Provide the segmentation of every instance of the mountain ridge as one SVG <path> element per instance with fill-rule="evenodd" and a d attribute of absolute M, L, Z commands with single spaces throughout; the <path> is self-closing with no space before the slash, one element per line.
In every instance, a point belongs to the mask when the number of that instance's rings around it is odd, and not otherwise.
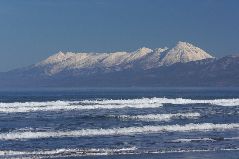
<path fill-rule="evenodd" d="M 45 69 L 45 73 L 49 75 L 53 75 L 65 70 L 89 70 L 89 72 L 95 69 L 108 72 L 116 71 L 120 71 L 137 67 L 144 70 L 159 67 L 165 65 L 169 66 L 175 63 L 181 62 L 184 63 L 192 61 L 200 60 L 208 58 L 215 58 L 201 49 L 189 43 L 183 42 L 180 41 L 174 48 L 170 49 L 166 47 L 162 48 L 152 49 L 144 47 L 132 52 L 128 52 L 122 51 L 123 52 L 103 53 L 79 53 L 65 52 L 67 53 L 60 52 L 51 56 L 44 60 L 36 64 L 35 67 L 40 67 Z"/>

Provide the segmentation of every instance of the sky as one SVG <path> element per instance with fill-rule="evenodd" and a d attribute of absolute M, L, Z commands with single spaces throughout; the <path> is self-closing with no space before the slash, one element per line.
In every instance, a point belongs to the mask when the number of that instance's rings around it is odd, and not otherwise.
<path fill-rule="evenodd" d="M 221 57 L 226 55 L 239 53 L 239 0 L 0 0 L 0 71 L 2 72 L 36 63 L 59 51 L 84 52 L 103 52 L 126 51 L 133 51 L 142 47 L 156 48 L 163 47 L 173 47 L 179 41 L 184 41 L 189 42 L 203 49 L 209 53 L 217 57 Z"/>

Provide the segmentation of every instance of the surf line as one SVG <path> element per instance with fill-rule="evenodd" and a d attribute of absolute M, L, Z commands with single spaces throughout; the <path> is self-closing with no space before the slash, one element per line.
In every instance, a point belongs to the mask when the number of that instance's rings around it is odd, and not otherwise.
<path fill-rule="evenodd" d="M 5 133 L 0 133 L 0 140 L 25 140 L 29 139 L 48 138 L 54 138 L 75 137 L 86 137 L 102 136 L 123 135 L 145 134 L 155 133 L 174 132 L 178 132 L 199 131 L 224 130 L 235 129 L 239 129 L 239 123 L 223 124 L 204 123 L 198 124 L 190 123 L 192 124 L 180 125 L 169 125 L 153 126 L 149 125 L 141 127 L 130 127 L 120 128 L 98 129 L 84 129 L 80 130 L 62 131 L 16 131 Z"/>

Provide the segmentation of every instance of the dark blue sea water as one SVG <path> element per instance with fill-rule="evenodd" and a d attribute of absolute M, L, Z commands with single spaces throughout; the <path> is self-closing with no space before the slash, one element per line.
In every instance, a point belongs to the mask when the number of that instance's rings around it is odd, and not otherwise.
<path fill-rule="evenodd" d="M 76 89 L 68 89 L 0 90 L 0 158 L 107 158 L 172 158 L 176 159 L 181 158 L 193 159 L 206 158 L 219 159 L 226 158 L 237 159 L 239 155 L 239 88 L 80 88 Z"/>

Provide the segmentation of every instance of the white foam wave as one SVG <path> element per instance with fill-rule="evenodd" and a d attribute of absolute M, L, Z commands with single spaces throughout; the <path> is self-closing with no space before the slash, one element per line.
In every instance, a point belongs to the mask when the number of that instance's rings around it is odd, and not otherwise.
<path fill-rule="evenodd" d="M 196 138 L 194 139 L 178 139 L 170 141 L 171 142 L 177 142 L 175 143 L 180 142 L 187 142 L 200 141 L 216 141 L 211 138 Z"/>
<path fill-rule="evenodd" d="M 153 126 L 149 125 L 141 127 L 128 127 L 122 128 L 100 129 L 84 129 L 80 130 L 64 131 L 23 131 L 25 132 L 20 131 L 16 131 L 5 133 L 0 133 L 0 140 L 25 140 L 29 139 L 48 138 L 53 138 L 74 137 L 83 137 L 87 136 L 91 137 L 96 136 L 101 136 L 122 135 L 144 134 L 152 133 L 173 132 L 178 132 L 199 131 L 205 131 L 218 130 L 239 129 L 239 123 L 223 124 L 216 124 L 208 123 L 196 124 L 190 123 L 192 124 L 180 125 L 171 125 Z"/>
<path fill-rule="evenodd" d="M 213 137 L 209 138 L 192 138 L 178 139 L 173 140 L 170 142 L 187 142 L 202 141 L 210 141 L 214 142 L 215 141 L 230 140 L 239 140 L 239 137 L 232 137 L 228 138 L 220 137 Z"/>
<path fill-rule="evenodd" d="M 137 99 L 119 100 L 97 100 L 93 101 L 89 100 L 82 101 L 82 103 L 91 103 L 104 105 L 117 104 L 134 104 L 138 105 L 139 104 L 161 104 L 176 104 L 180 105 L 185 104 L 208 104 L 222 106 L 239 106 L 239 98 L 231 99 L 191 99 L 177 98 L 173 99 L 167 98 L 159 98 L 153 97 L 155 98 L 145 98 Z"/>
<path fill-rule="evenodd" d="M 78 156 L 84 156 L 97 155 L 101 156 L 102 155 L 121 154 L 129 154 L 138 149 L 135 147 L 130 147 L 128 148 L 117 148 L 113 149 L 107 148 L 103 148 L 79 149 L 64 149 L 66 148 L 52 150 L 48 150 L 30 151 L 16 151 L 10 150 L 0 151 L 0 156 L 16 157 L 25 157 L 30 156 L 41 157 L 39 156 L 45 157 L 49 156 L 53 157 L 57 157 Z"/>
<path fill-rule="evenodd" d="M 60 110 L 70 110 L 77 109 L 78 107 L 78 106 L 74 104 L 79 103 L 76 101 L 48 101 L 46 102 L 25 102 L 19 103 L 21 102 L 7 103 L 0 103 L 0 112 L 8 113 L 15 112 L 26 112 L 43 111 Z"/>
<path fill-rule="evenodd" d="M 186 104 L 207 104 L 221 106 L 239 106 L 239 98 L 235 99 L 223 99 L 201 100 L 188 99 L 178 98 L 174 99 L 164 98 L 140 98 L 142 99 L 112 100 L 93 100 L 71 101 L 60 101 L 38 102 L 27 102 L 21 103 L 17 102 L 11 103 L 0 103 L 0 112 L 5 113 L 27 112 L 42 111 L 49 111 L 72 110 L 81 110 L 102 109 L 112 109 L 135 108 L 157 108 L 162 106 L 165 104 L 183 105 Z"/>
<path fill-rule="evenodd" d="M 16 157 L 21 158 L 27 158 L 25 157 L 32 158 L 43 158 L 48 157 L 52 158 L 61 157 L 72 157 L 91 156 L 95 156 L 118 155 L 141 154 L 155 154 L 176 153 L 181 153 L 200 152 L 204 152 L 225 151 L 238 151 L 239 149 L 239 148 L 232 148 L 228 149 L 228 148 L 207 149 L 191 149 L 161 150 L 149 150 L 151 151 L 145 150 L 139 150 L 135 147 L 130 147 L 132 148 L 120 148 L 116 149 L 104 148 L 95 149 L 97 148 L 85 149 L 64 149 L 66 148 L 52 150 L 48 150 L 28 151 L 20 151 L 6 150 L 0 151 L 0 157 L 7 157 L 7 158 L 11 157 L 16 158 Z"/>
<path fill-rule="evenodd" d="M 73 102 L 67 101 L 58 101 L 54 102 L 27 102 L 25 106 L 25 103 L 0 103 L 0 112 L 5 113 L 15 113 L 26 112 L 45 111 L 51 111 L 70 110 L 83 110 L 102 109 L 114 109 L 133 108 L 153 108 L 158 107 L 163 105 L 153 105 L 143 104 L 139 105 L 135 104 L 130 105 L 126 104 L 121 104 L 103 105 L 99 104 L 87 105 L 78 101 Z"/>
<path fill-rule="evenodd" d="M 200 114 L 198 113 L 179 113 L 175 114 L 155 114 L 139 115 L 133 116 L 127 115 L 123 115 L 117 116 L 115 117 L 120 118 L 126 120 L 131 119 L 147 121 L 170 121 L 172 119 L 192 119 L 200 117 Z"/>
<path fill-rule="evenodd" d="M 238 151 L 239 149 L 239 148 L 216 148 L 214 149 L 188 149 L 182 150 L 184 149 L 176 150 L 160 151 L 152 151 L 151 153 L 159 154 L 166 153 L 183 153 L 198 152 L 207 152 L 222 151 Z"/>

